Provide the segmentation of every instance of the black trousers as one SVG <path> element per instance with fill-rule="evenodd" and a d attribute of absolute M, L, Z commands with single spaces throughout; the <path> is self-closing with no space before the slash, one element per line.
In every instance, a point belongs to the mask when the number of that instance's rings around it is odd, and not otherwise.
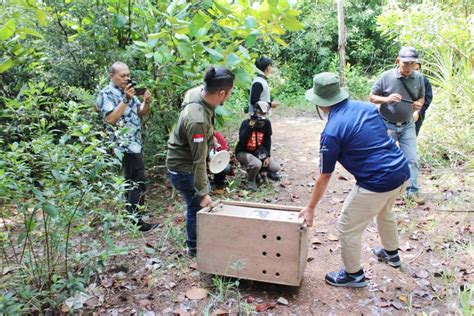
<path fill-rule="evenodd" d="M 418 136 L 420 130 L 424 120 L 425 116 L 425 114 L 420 112 L 419 114 L 419 118 L 415 123 L 416 132 L 416 136 Z"/>
<path fill-rule="evenodd" d="M 146 188 L 145 181 L 145 177 L 143 155 L 140 153 L 124 153 L 122 164 L 124 171 L 125 179 L 129 186 L 126 193 L 126 198 L 128 203 L 127 207 L 127 211 L 132 214 L 136 214 L 139 218 L 139 206 L 144 205 Z"/>

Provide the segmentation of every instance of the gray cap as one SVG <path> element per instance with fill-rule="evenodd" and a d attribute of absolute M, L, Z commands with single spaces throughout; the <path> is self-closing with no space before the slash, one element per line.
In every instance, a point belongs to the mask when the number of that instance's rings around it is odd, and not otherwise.
<path fill-rule="evenodd" d="M 402 62 L 410 62 L 415 61 L 415 63 L 418 59 L 418 54 L 415 48 L 414 47 L 404 46 L 400 49 L 398 56 L 399 58 Z"/>

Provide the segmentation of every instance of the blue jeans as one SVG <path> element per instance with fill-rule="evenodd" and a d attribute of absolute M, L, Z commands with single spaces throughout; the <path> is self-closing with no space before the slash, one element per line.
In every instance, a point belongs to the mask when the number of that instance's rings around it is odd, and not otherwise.
<path fill-rule="evenodd" d="M 419 190 L 418 181 L 418 177 L 420 169 L 420 165 L 418 160 L 417 149 L 417 145 L 416 130 L 415 123 L 412 121 L 404 125 L 398 126 L 395 124 L 385 121 L 386 124 L 389 130 L 389 134 L 394 140 L 399 142 L 400 148 L 403 152 L 408 162 L 410 171 L 410 175 L 409 184 L 406 191 L 409 194 L 417 193 Z"/>
<path fill-rule="evenodd" d="M 174 188 L 178 190 L 183 196 L 187 207 L 186 220 L 187 246 L 190 253 L 195 253 L 197 246 L 197 235 L 196 231 L 197 213 L 201 208 L 200 205 L 200 196 L 196 194 L 194 186 L 194 177 L 192 173 L 178 172 L 168 170 L 168 176 Z"/>

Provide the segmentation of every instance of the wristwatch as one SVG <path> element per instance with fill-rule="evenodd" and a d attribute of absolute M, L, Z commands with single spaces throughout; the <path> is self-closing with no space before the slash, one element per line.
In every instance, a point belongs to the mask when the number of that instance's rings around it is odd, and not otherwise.
<path fill-rule="evenodd" d="M 123 103 L 128 105 L 130 101 L 131 100 L 127 99 L 127 98 L 125 95 L 122 99 L 122 101 Z"/>

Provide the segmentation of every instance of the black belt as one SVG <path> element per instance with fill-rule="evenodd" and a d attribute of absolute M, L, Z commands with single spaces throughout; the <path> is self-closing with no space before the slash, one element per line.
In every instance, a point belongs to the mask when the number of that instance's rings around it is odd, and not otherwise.
<path fill-rule="evenodd" d="M 410 121 L 400 122 L 392 122 L 385 119 L 384 119 L 386 122 L 397 126 L 403 126 L 411 122 L 411 119 Z"/>

